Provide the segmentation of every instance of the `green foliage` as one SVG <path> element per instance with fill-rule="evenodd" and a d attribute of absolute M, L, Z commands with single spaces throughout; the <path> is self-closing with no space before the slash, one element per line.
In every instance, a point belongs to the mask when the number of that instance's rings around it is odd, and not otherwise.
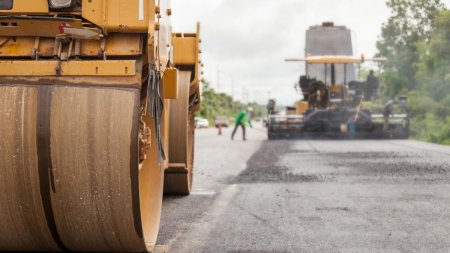
<path fill-rule="evenodd" d="M 416 70 L 416 66 L 419 60 L 420 56 L 417 45 L 420 41 L 427 41 L 434 28 L 434 19 L 439 11 L 444 6 L 440 0 L 388 0 L 387 5 L 392 10 L 392 15 L 382 27 L 381 38 L 377 43 L 377 47 L 379 51 L 379 56 L 387 57 L 388 61 L 384 64 L 385 74 L 382 79 L 386 85 L 385 93 L 390 96 L 395 96 L 401 90 L 405 89 L 409 90 L 418 88 L 418 83 L 415 78 Z"/>
<path fill-rule="evenodd" d="M 435 29 L 431 36 L 429 41 L 423 41 L 418 44 L 419 48 L 420 56 L 417 73 L 416 77 L 418 81 L 422 83 L 424 91 L 437 100 L 442 100 L 446 95 L 450 94 L 450 47 L 449 43 L 450 37 L 450 11 L 442 11 L 435 20 Z"/>
<path fill-rule="evenodd" d="M 245 110 L 249 107 L 252 107 L 254 110 L 254 117 L 260 118 L 264 116 L 266 112 L 265 106 L 259 105 L 255 103 L 244 104 L 238 101 L 236 101 L 230 96 L 224 93 L 217 93 L 210 85 L 208 81 L 202 80 L 202 106 L 199 112 L 197 112 L 197 116 L 205 117 L 211 123 L 213 123 L 216 116 L 227 116 L 231 119 L 234 119 L 238 112 Z"/>
<path fill-rule="evenodd" d="M 382 79 L 385 84 L 384 90 L 386 96 L 392 97 L 407 93 L 409 98 L 410 106 L 410 114 L 412 118 L 411 131 L 414 138 L 422 140 L 445 144 L 450 144 L 450 17 L 450 11 L 446 9 L 440 0 L 390 0 L 386 2 L 392 11 L 392 15 L 387 22 L 383 25 L 381 37 L 377 44 L 379 55 L 387 57 L 388 61 L 384 66 L 385 70 L 382 75 Z"/>
<path fill-rule="evenodd" d="M 420 91 L 412 91 L 408 93 L 410 105 L 410 113 L 412 117 L 419 117 L 423 116 L 428 113 L 431 113 L 443 119 L 450 115 L 450 95 L 448 95 L 442 100 L 438 101 Z"/>
<path fill-rule="evenodd" d="M 436 143 L 450 145 L 450 117 L 445 118 L 447 119 L 442 119 L 436 116 L 432 113 L 427 113 L 422 117 L 416 117 L 412 119 L 412 123 L 415 127 L 411 130 L 414 137 L 415 138 L 420 140 L 424 140 Z"/>

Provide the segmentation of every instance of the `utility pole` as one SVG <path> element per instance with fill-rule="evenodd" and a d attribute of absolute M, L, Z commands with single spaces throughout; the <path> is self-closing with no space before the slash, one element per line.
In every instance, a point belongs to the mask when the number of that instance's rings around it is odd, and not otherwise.
<path fill-rule="evenodd" d="M 231 80 L 232 96 L 232 113 L 235 114 L 235 95 L 234 91 L 235 93 L 234 86 L 234 80 Z"/>
<path fill-rule="evenodd" d="M 220 71 L 218 68 L 217 73 L 217 93 L 220 93 L 220 81 L 221 83 L 220 76 Z"/>
<path fill-rule="evenodd" d="M 249 103 L 249 90 L 246 88 L 242 88 L 242 98 L 244 103 L 247 104 Z"/>
<path fill-rule="evenodd" d="M 220 69 L 217 69 L 217 91 L 218 105 L 218 109 L 219 115 L 222 108 L 221 104 L 220 89 L 220 81 L 221 83 L 220 76 Z"/>

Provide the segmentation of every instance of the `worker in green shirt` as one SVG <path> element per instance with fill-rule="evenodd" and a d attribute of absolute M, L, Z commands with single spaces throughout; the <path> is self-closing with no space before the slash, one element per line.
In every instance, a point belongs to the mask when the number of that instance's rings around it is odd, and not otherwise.
<path fill-rule="evenodd" d="M 248 111 L 242 111 L 236 116 L 235 121 L 235 127 L 232 133 L 231 140 L 233 140 L 237 130 L 239 126 L 241 126 L 243 131 L 243 139 L 245 142 L 246 138 L 246 127 L 247 123 L 250 127 L 253 127 L 252 124 L 251 120 L 250 120 L 252 112 L 253 112 L 253 108 L 250 107 L 246 110 Z"/>

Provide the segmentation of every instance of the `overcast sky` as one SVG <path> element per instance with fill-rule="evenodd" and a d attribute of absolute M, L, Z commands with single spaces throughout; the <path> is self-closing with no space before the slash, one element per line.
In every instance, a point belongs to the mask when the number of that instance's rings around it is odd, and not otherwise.
<path fill-rule="evenodd" d="M 354 44 L 357 56 L 363 53 L 369 58 L 376 53 L 375 43 L 380 33 L 382 23 L 386 21 L 390 14 L 384 0 L 225 0 L 172 0 L 173 16 L 172 20 L 174 32 L 186 32 L 195 31 L 196 21 L 200 21 L 202 28 L 201 34 L 202 40 L 202 59 L 205 65 L 204 70 L 204 78 L 211 82 L 212 87 L 227 93 L 244 102 L 255 101 L 266 104 L 269 94 L 271 98 L 275 98 L 279 104 L 290 105 L 301 98 L 293 88 L 300 75 L 304 73 L 304 65 L 300 63 L 285 63 L 284 59 L 290 57 L 304 57 L 304 48 L 305 32 L 310 26 L 320 24 L 324 21 L 331 21 L 338 25 L 345 25 L 354 32 Z M 450 7 L 450 0 L 443 1 Z"/>

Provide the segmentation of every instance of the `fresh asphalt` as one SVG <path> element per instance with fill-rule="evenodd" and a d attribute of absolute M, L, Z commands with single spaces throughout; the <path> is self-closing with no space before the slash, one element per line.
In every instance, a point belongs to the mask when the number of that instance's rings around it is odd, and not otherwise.
<path fill-rule="evenodd" d="M 216 129 L 201 129 L 197 131 L 194 188 L 192 195 L 187 197 L 164 197 L 161 229 L 156 252 L 182 253 L 191 252 L 263 253 L 268 252 L 450 252 L 450 147 L 407 140 L 356 140 L 352 141 L 316 140 L 286 140 L 268 141 L 262 127 L 248 130 L 248 141 L 242 141 L 239 130 L 234 141 L 230 140 L 230 129 L 224 129 L 222 136 L 218 136 Z"/>

